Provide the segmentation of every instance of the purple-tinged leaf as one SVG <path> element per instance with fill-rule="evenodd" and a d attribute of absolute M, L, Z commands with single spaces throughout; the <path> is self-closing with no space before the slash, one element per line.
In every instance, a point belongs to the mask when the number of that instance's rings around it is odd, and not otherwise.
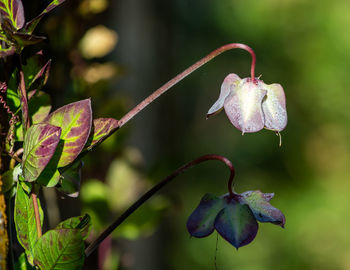
<path fill-rule="evenodd" d="M 11 23 L 11 24 L 16 30 L 21 29 L 24 25 L 25 21 L 23 5 L 21 1 L 22 0 L 0 0 L 0 17 L 2 17 L 1 23 L 4 19 Z"/>
<path fill-rule="evenodd" d="M 26 133 L 24 141 L 24 148 L 22 165 L 24 180 L 31 182 L 36 180 L 49 162 L 53 155 L 60 140 L 61 128 L 59 127 L 48 124 L 38 124 L 30 127 Z"/>
<path fill-rule="evenodd" d="M 212 106 L 209 110 L 207 114 L 207 118 L 215 114 L 220 111 L 223 107 L 226 99 L 229 95 L 233 93 L 233 89 L 235 89 L 239 84 L 241 80 L 241 78 L 237 75 L 232 73 L 225 77 L 225 78 L 221 86 L 221 89 L 220 94 L 218 99 Z"/>
<path fill-rule="evenodd" d="M 287 126 L 287 122 L 286 100 L 283 88 L 280 84 L 272 84 L 270 85 L 265 85 L 264 89 L 268 90 L 267 91 L 267 98 L 263 100 L 262 105 L 263 110 L 265 119 L 265 128 L 275 131 L 280 132 Z"/>
<path fill-rule="evenodd" d="M 240 202 L 249 206 L 253 213 L 256 219 L 261 222 L 269 222 L 280 226 L 283 228 L 285 224 L 285 217 L 282 212 L 278 209 L 272 206 L 269 202 L 275 194 L 271 193 L 263 193 L 259 190 L 255 191 L 248 191 L 241 194 L 240 198 Z"/>
<path fill-rule="evenodd" d="M 84 216 L 71 218 L 60 223 L 56 228 L 45 233 L 38 241 L 35 247 L 34 254 L 34 263 L 40 267 L 40 269 L 81 269 L 83 265 L 85 257 L 84 250 L 84 239 L 86 239 L 90 225 L 90 217 L 86 215 Z"/>
<path fill-rule="evenodd" d="M 25 33 L 32 34 L 35 29 L 37 25 L 40 21 L 44 15 L 45 15 L 55 8 L 56 7 L 62 4 L 66 0 L 54 0 L 43 10 L 41 14 L 40 14 L 36 17 L 27 23 L 26 24 L 24 28 Z"/>
<path fill-rule="evenodd" d="M 226 114 L 233 125 L 243 133 L 241 134 L 256 132 L 260 130 L 264 127 L 264 115 L 263 115 L 261 103 L 266 94 L 266 90 L 261 89 L 253 82 L 248 79 L 243 79 L 240 83 L 234 90 L 232 94 L 231 98 L 226 99 L 224 106 Z"/>
<path fill-rule="evenodd" d="M 86 146 L 84 147 L 88 150 L 90 150 L 104 140 L 112 133 L 118 128 L 118 122 L 116 119 L 110 118 L 97 118 L 99 119 L 94 119 L 93 124 L 93 134 L 89 139 Z"/>
<path fill-rule="evenodd" d="M 86 143 L 90 133 L 92 121 L 92 117 L 91 104 L 90 99 L 75 102 L 64 106 L 58 109 L 49 115 L 44 121 L 48 123 L 57 126 L 61 127 L 62 131 L 61 136 L 61 140 L 63 140 L 63 147 L 62 152 L 57 165 L 59 167 L 63 167 L 71 163 L 79 154 L 83 148 Z"/>
<path fill-rule="evenodd" d="M 9 46 L 11 47 L 5 48 L 4 49 L 0 43 L 0 58 L 2 58 L 13 55 L 14 54 L 16 50 L 15 47 Z"/>
<path fill-rule="evenodd" d="M 214 223 L 217 216 L 219 212 L 224 208 L 225 202 L 223 198 L 219 198 L 211 194 L 207 194 L 201 199 L 200 203 L 194 211 L 189 218 L 187 222 L 187 229 L 191 236 L 198 237 L 198 238 L 205 237 L 211 234 L 214 230 Z"/>
<path fill-rule="evenodd" d="M 20 183 L 18 181 L 17 187 L 17 191 L 15 201 L 14 218 L 17 234 L 18 239 L 23 248 L 25 249 L 28 256 L 32 260 L 34 247 L 38 239 L 38 236 L 36 228 L 35 217 L 33 202 L 29 194 L 27 194 Z M 38 199 L 39 212 L 41 227 L 43 224 L 43 219 L 44 215 L 40 204 L 40 200 Z"/>
<path fill-rule="evenodd" d="M 83 163 L 81 160 L 77 160 L 66 170 L 62 172 L 60 181 L 60 185 L 58 186 L 58 190 L 67 195 L 74 198 L 79 196 L 80 185 L 81 179 L 81 169 L 83 165 Z"/>
<path fill-rule="evenodd" d="M 240 247 L 249 244 L 255 237 L 257 233 L 258 229 L 258 225 L 255 219 L 253 214 L 248 205 L 243 205 L 233 200 L 226 204 L 225 208 L 221 210 L 217 217 L 215 221 L 215 228 L 222 237 L 238 249 Z"/>

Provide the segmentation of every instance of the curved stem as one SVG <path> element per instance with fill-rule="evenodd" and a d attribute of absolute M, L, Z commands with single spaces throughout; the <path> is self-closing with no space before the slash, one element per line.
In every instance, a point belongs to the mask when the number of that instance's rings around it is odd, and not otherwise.
<path fill-rule="evenodd" d="M 188 169 L 196 165 L 209 160 L 217 160 L 222 162 L 226 164 L 230 170 L 229 182 L 231 186 L 229 186 L 229 192 L 231 197 L 235 196 L 232 190 L 232 186 L 233 180 L 235 173 L 234 167 L 230 161 L 226 158 L 222 156 L 218 155 L 204 155 L 184 165 L 169 175 L 159 183 L 152 188 L 147 192 L 138 200 L 131 206 L 116 220 L 104 231 L 100 235 L 97 239 L 86 248 L 85 254 L 87 258 L 109 234 L 110 234 L 123 222 L 135 211 L 144 203 L 163 187 L 174 179 L 174 178 Z"/>
<path fill-rule="evenodd" d="M 254 83 L 255 79 L 255 69 L 256 57 L 253 49 L 248 46 L 244 44 L 236 43 L 230 43 L 219 48 L 213 51 L 209 54 L 192 65 L 181 73 L 176 76 L 158 89 L 140 103 L 119 120 L 119 128 L 121 127 L 134 117 L 137 114 L 147 106 L 173 86 L 196 70 L 217 56 L 226 51 L 233 49 L 239 48 L 245 50 L 250 53 L 252 58 L 251 69 L 251 78 Z"/>

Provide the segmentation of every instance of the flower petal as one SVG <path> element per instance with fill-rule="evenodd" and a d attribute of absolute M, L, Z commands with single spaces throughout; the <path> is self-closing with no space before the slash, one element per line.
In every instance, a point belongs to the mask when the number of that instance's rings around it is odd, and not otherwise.
<path fill-rule="evenodd" d="M 199 205 L 194 211 L 189 218 L 187 222 L 187 228 L 191 236 L 198 237 L 204 237 L 210 235 L 214 230 L 214 223 L 219 211 L 223 209 L 225 203 L 223 198 L 218 198 L 217 196 L 210 194 L 206 194 L 201 200 Z"/>
<path fill-rule="evenodd" d="M 284 91 L 280 84 L 275 84 L 267 85 L 262 83 L 264 89 L 267 90 L 267 94 L 266 98 L 262 101 L 262 107 L 265 119 L 265 128 L 278 132 L 283 130 L 287 126 L 287 122 L 286 101 Z"/>
<path fill-rule="evenodd" d="M 260 89 L 259 86 L 248 78 L 241 81 L 240 85 L 234 90 L 232 95 L 226 99 L 224 106 L 226 114 L 233 125 L 243 133 L 241 134 L 256 132 L 260 130 L 264 127 L 264 118 L 261 105 L 262 101 L 266 94 L 266 90 Z"/>
<path fill-rule="evenodd" d="M 232 202 L 227 203 L 224 209 L 221 210 L 217 217 L 215 221 L 215 228 L 222 237 L 238 249 L 240 247 L 249 244 L 255 237 L 257 233 L 258 229 L 258 225 L 255 219 L 253 214 L 248 205 L 243 205 L 234 201 L 230 201 Z"/>
<path fill-rule="evenodd" d="M 272 206 L 269 202 L 273 196 L 273 193 L 263 193 L 258 190 L 256 191 L 248 191 L 241 194 L 240 201 L 241 204 L 247 204 L 252 211 L 256 219 L 261 222 L 269 222 L 281 226 L 283 229 L 285 222 L 285 217 L 282 212 L 278 209 Z"/>
<path fill-rule="evenodd" d="M 241 80 L 239 76 L 233 73 L 232 73 L 225 77 L 225 78 L 221 86 L 221 89 L 220 94 L 218 99 L 212 106 L 209 110 L 207 114 L 207 118 L 212 115 L 220 111 L 224 105 L 225 99 L 229 96 L 232 91 L 232 87 L 235 88 L 239 84 L 240 80 Z"/>

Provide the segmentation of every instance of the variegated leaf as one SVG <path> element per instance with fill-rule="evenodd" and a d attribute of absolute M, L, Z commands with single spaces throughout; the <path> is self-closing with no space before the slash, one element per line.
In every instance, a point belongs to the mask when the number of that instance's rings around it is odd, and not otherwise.
<path fill-rule="evenodd" d="M 84 147 L 88 150 L 90 150 L 94 147 L 100 143 L 105 139 L 118 128 L 118 122 L 116 119 L 110 118 L 97 118 L 99 119 L 94 119 L 93 124 L 93 134 L 89 139 L 86 146 Z"/>
<path fill-rule="evenodd" d="M 24 147 L 22 167 L 23 171 L 23 175 L 25 180 L 31 182 L 36 180 L 49 162 L 53 155 L 60 140 L 61 128 L 59 127 L 48 124 L 38 124 L 30 127 L 26 133 L 24 141 Z"/>
<path fill-rule="evenodd" d="M 91 104 L 90 99 L 75 102 L 64 106 L 58 109 L 49 115 L 45 120 L 45 122 L 59 127 L 62 129 L 61 138 L 63 141 L 63 147 L 57 166 L 59 167 L 63 167 L 71 163 L 79 154 L 83 148 L 86 143 L 90 133 L 92 121 L 92 117 Z"/>
<path fill-rule="evenodd" d="M 9 21 L 14 28 L 18 30 L 19 29 L 21 29 L 24 25 L 25 21 L 23 5 L 21 1 L 22 0 L 0 0 L 0 14 L 2 18 L 1 23 L 5 20 Z"/>

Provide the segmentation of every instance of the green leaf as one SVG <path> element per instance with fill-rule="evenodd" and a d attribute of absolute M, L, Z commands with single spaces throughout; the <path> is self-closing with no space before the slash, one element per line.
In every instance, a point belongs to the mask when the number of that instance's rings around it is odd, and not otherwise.
<path fill-rule="evenodd" d="M 34 256 L 34 263 L 42 269 L 81 269 L 83 265 L 85 257 L 84 250 L 85 246 L 84 241 L 90 225 L 90 216 L 85 216 L 83 217 L 75 217 L 62 222 L 54 229 L 47 232 L 40 238 L 35 247 Z"/>
<path fill-rule="evenodd" d="M 37 124 L 30 127 L 27 132 L 24 141 L 24 145 L 23 160 L 22 164 L 23 174 L 25 181 L 31 182 L 36 180 L 49 162 L 55 152 L 57 146 L 60 140 L 61 128 L 59 127 L 48 124 Z"/>
<path fill-rule="evenodd" d="M 0 0 L 0 14 L 2 18 L 2 20 L 5 20 L 11 23 L 11 26 L 18 30 L 24 26 L 25 21 L 23 5 L 21 1 L 22 0 Z"/>
<path fill-rule="evenodd" d="M 89 232 L 91 225 L 91 219 L 89 215 L 87 214 L 86 214 L 83 216 L 73 217 L 66 220 L 62 222 L 57 225 L 56 229 L 62 229 L 60 228 L 67 229 L 80 229 L 81 234 L 84 240 L 88 237 Z"/>
<path fill-rule="evenodd" d="M 31 120 L 32 124 L 37 124 L 43 122 L 44 120 L 49 114 L 51 110 L 51 99 L 50 97 L 47 93 L 40 91 L 34 96 L 36 97 L 29 99 L 29 113 Z M 28 93 L 28 97 L 29 96 L 31 95 L 33 91 Z"/>
<path fill-rule="evenodd" d="M 100 143 L 105 139 L 118 128 L 118 122 L 116 119 L 110 118 L 97 118 L 99 119 L 94 119 L 93 124 L 93 134 L 89 139 L 86 146 L 84 147 L 88 150 L 90 150 L 94 147 Z"/>
<path fill-rule="evenodd" d="M 17 262 L 15 264 L 15 270 L 35 270 L 35 268 L 30 265 L 27 260 L 26 255 L 25 253 L 22 253 L 19 257 Z"/>
<path fill-rule="evenodd" d="M 45 122 L 58 127 L 62 128 L 61 139 L 63 142 L 63 148 L 58 163 L 58 167 L 63 167 L 71 163 L 79 154 L 83 148 L 86 143 L 90 133 L 91 127 L 92 117 L 91 104 L 90 99 L 86 99 L 81 101 L 75 102 L 64 106 L 58 109 L 49 115 L 45 120 Z"/>
<path fill-rule="evenodd" d="M 81 169 L 83 165 L 83 163 L 81 160 L 77 160 L 66 170 L 63 171 L 61 175 L 61 180 L 58 189 L 60 191 L 71 197 L 78 197 L 80 188 L 81 174 Z"/>
<path fill-rule="evenodd" d="M 34 90 L 32 93 L 28 93 L 28 99 L 31 99 L 32 96 L 46 84 L 48 78 L 51 65 L 51 60 L 46 61 L 44 56 L 43 55 L 41 50 L 34 55 L 29 58 L 23 66 L 23 71 L 25 76 L 25 80 L 26 88 L 28 92 Z"/>
<path fill-rule="evenodd" d="M 37 25 L 40 21 L 44 15 L 45 15 L 55 8 L 56 7 L 62 4 L 66 0 L 53 0 L 43 11 L 43 12 L 33 19 L 27 23 L 26 24 L 24 28 L 25 33 L 31 34 L 35 29 Z"/>
<path fill-rule="evenodd" d="M 31 197 L 26 193 L 22 187 L 22 186 L 18 181 L 17 188 L 17 192 L 15 200 L 14 218 L 18 241 L 26 251 L 26 252 L 30 259 L 32 258 L 33 254 L 34 247 L 38 239 L 38 236 L 36 228 L 35 216 L 33 202 Z M 40 203 L 39 198 L 38 200 L 39 211 L 41 227 L 43 223 L 43 212 Z"/>

